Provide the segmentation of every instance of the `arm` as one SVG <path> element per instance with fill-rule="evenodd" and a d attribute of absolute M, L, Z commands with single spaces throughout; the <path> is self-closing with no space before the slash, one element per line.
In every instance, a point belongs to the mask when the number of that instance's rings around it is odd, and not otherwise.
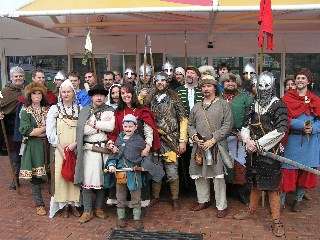
<path fill-rule="evenodd" d="M 224 114 L 222 122 L 222 126 L 211 135 L 213 135 L 212 140 L 213 138 L 215 142 L 218 142 L 226 138 L 227 134 L 232 130 L 233 122 L 232 112 L 230 106 L 227 102 L 223 102 L 221 105 L 223 108 L 223 114 Z"/>
<path fill-rule="evenodd" d="M 257 147 L 267 151 L 274 147 L 275 145 L 279 143 L 284 136 L 288 129 L 288 123 L 287 110 L 283 103 L 280 100 L 275 107 L 275 109 L 271 114 L 273 117 L 272 121 L 274 122 L 274 130 L 271 131 L 267 133 L 262 137 L 257 140 Z"/>
<path fill-rule="evenodd" d="M 112 111 L 106 111 L 102 113 L 101 119 L 100 121 L 96 121 L 95 128 L 102 131 L 108 132 L 112 132 L 114 130 L 115 124 L 115 119 L 114 112 Z"/>
<path fill-rule="evenodd" d="M 56 119 L 58 115 L 58 110 L 56 105 L 52 105 L 54 106 L 51 106 L 48 112 L 46 122 L 46 133 L 48 140 L 49 143 L 54 147 L 55 147 L 59 144 L 59 140 L 57 134 L 57 130 L 56 126 L 57 122 Z"/>
<path fill-rule="evenodd" d="M 188 128 L 188 133 L 192 140 L 194 139 L 194 138 L 197 134 L 197 132 L 195 124 L 195 106 L 191 111 L 189 115 Z"/>

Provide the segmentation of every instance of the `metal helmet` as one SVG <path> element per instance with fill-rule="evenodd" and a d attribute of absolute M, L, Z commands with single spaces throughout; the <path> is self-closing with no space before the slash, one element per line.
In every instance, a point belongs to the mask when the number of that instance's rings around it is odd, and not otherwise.
<path fill-rule="evenodd" d="M 132 78 L 132 75 L 136 74 L 135 73 L 135 71 L 131 68 L 126 68 L 125 73 L 124 71 L 124 75 L 128 77 L 128 78 Z"/>
<path fill-rule="evenodd" d="M 169 76 L 171 77 L 172 76 L 174 72 L 174 68 L 172 64 L 168 61 L 163 65 L 163 66 L 162 68 L 165 73 Z"/>
<path fill-rule="evenodd" d="M 247 63 L 244 67 L 243 71 L 243 75 L 245 79 L 245 80 L 249 80 L 252 79 L 253 76 L 256 75 L 256 71 L 254 66 L 250 63 Z"/>
<path fill-rule="evenodd" d="M 260 74 L 258 80 L 256 84 L 257 89 L 260 91 L 267 91 L 274 88 L 275 80 L 275 78 L 271 72 L 265 71 Z"/>
<path fill-rule="evenodd" d="M 63 71 L 58 71 L 54 78 L 54 80 L 59 80 L 63 81 L 66 80 L 66 77 Z"/>
<path fill-rule="evenodd" d="M 142 64 L 139 69 L 139 76 L 142 77 L 145 75 L 147 76 L 151 76 L 152 74 L 152 69 L 151 65 L 148 64 L 144 66 L 144 64 Z M 144 70 L 145 68 L 146 72 L 144 74 Z"/>

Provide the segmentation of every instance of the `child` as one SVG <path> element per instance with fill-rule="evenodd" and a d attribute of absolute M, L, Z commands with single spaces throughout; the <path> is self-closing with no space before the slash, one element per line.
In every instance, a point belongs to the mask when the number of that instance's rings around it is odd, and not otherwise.
<path fill-rule="evenodd" d="M 141 189 L 142 185 L 141 172 L 143 169 L 141 163 L 143 159 L 141 155 L 142 150 L 145 148 L 146 144 L 143 138 L 136 132 L 137 126 L 137 120 L 135 116 L 130 113 L 123 118 L 123 132 L 120 133 L 114 145 L 110 147 L 114 154 L 110 156 L 106 164 L 109 173 L 115 173 L 116 177 L 116 197 L 118 202 L 117 205 L 117 212 L 118 218 L 117 225 L 120 229 L 126 227 L 125 216 L 125 209 L 127 197 L 127 189 L 129 189 L 131 197 L 131 203 L 133 210 L 133 216 L 135 228 L 139 230 L 143 229 L 143 223 L 141 219 Z M 124 171 L 117 171 L 122 170 Z"/>

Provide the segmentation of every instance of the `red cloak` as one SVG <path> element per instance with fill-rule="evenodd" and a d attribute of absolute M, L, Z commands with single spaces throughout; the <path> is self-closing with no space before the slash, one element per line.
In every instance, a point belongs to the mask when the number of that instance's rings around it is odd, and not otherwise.
<path fill-rule="evenodd" d="M 160 149 L 160 139 L 154 116 L 150 109 L 146 107 L 137 108 L 133 109 L 131 108 L 125 107 L 125 109 L 120 111 L 116 109 L 115 116 L 115 127 L 113 131 L 109 136 L 111 140 L 115 141 L 117 137 L 122 130 L 122 123 L 124 116 L 128 114 L 132 114 L 137 117 L 138 120 L 141 120 L 148 125 L 153 129 L 153 139 L 152 148 L 155 152 L 156 151 Z"/>

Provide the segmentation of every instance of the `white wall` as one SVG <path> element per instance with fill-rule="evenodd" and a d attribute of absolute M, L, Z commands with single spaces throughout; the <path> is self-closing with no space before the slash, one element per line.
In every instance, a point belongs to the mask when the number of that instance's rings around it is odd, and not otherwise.
<path fill-rule="evenodd" d="M 214 37 L 215 42 L 213 49 L 207 49 L 207 38 L 206 34 L 188 34 L 188 56 L 237 56 L 253 54 L 259 52 L 257 45 L 256 34 L 248 33 L 239 34 L 233 33 L 226 33 L 224 34 L 219 34 Z M 68 51 L 71 54 L 81 54 L 83 50 L 85 38 L 81 37 L 68 39 L 64 38 L 47 37 L 42 37 L 37 39 L 4 39 L 0 40 L 0 46 L 5 48 L 7 56 L 48 55 L 66 55 Z M 276 33 L 275 38 L 275 48 L 273 52 L 302 53 L 320 53 L 320 46 L 319 41 L 320 37 L 320 33 Z M 127 53 L 143 52 L 144 46 L 143 47 L 144 37 L 143 35 L 137 37 L 137 50 L 136 47 L 136 36 L 132 35 L 126 36 L 94 36 L 92 37 L 95 54 L 120 53 L 124 51 Z M 152 52 L 162 52 L 177 56 L 184 56 L 184 34 L 178 35 L 152 35 Z"/>

